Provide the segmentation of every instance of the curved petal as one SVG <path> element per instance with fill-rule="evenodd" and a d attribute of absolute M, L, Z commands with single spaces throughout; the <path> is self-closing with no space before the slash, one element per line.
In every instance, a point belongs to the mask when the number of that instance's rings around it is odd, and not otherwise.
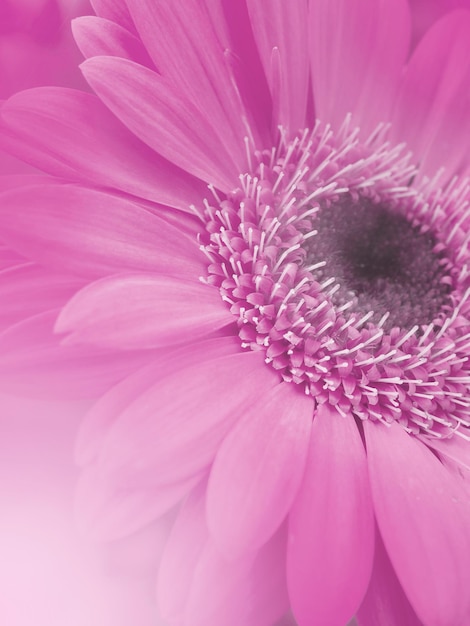
<path fill-rule="evenodd" d="M 156 353 L 153 361 L 121 382 L 100 398 L 82 420 L 76 442 L 76 462 L 80 465 L 85 465 L 96 459 L 109 429 L 121 413 L 134 401 L 157 381 L 166 375 L 180 371 L 189 365 L 199 363 L 202 355 L 209 359 L 236 353 L 241 350 L 238 338 L 234 337 L 224 337 L 194 343 L 169 352 L 166 348 Z"/>
<path fill-rule="evenodd" d="M 392 138 L 399 142 L 406 141 L 412 150 L 424 173 L 431 176 L 441 167 L 446 167 L 443 181 L 450 178 L 470 164 L 470 158 L 468 154 L 468 137 L 470 133 L 470 121 L 468 113 L 470 97 L 470 11 L 462 10 L 451 13 L 435 24 L 420 43 L 415 51 L 409 64 L 401 86 L 393 119 L 392 130 Z"/>
<path fill-rule="evenodd" d="M 304 479 L 290 515 L 287 569 L 289 593 L 294 615 L 301 624 L 327 624 L 331 626 L 344 626 L 352 617 L 361 603 L 369 583 L 372 566 L 374 542 L 374 523 L 364 447 L 356 423 L 352 417 L 343 418 L 328 406 L 320 405 L 313 422 L 309 454 Z"/>
<path fill-rule="evenodd" d="M 410 19 L 408 1 L 401 0 L 310 0 L 310 51 L 316 116 L 325 123 L 330 122 L 335 130 L 339 128 L 348 113 L 352 114 L 353 123 L 360 126 L 367 135 L 374 130 L 378 123 L 389 121 L 393 99 L 408 52 L 410 36 Z"/>
<path fill-rule="evenodd" d="M 114 56 L 125 58 L 153 69 L 155 68 L 142 42 L 133 34 L 115 22 L 94 16 L 84 16 L 72 20 L 72 30 L 76 43 L 85 58 L 96 56 Z"/>
<path fill-rule="evenodd" d="M 203 116 L 186 94 L 177 90 L 169 80 L 142 66 L 125 59 L 114 57 L 94 57 L 84 62 L 81 67 L 86 79 L 104 102 L 123 123 L 141 140 L 177 166 L 224 191 L 230 191 L 237 183 L 239 174 L 244 172 L 246 168 L 237 166 L 229 147 L 217 135 L 210 121 Z M 243 136 L 240 140 L 243 146 Z"/>
<path fill-rule="evenodd" d="M 54 270 L 58 267 L 81 276 L 95 278 L 121 271 L 148 271 L 197 279 L 204 271 L 204 257 L 199 251 L 197 242 L 193 241 L 172 225 L 132 201 L 99 191 L 71 185 L 46 184 L 12 190 L 2 195 L 0 206 L 0 236 L 8 245 L 22 254 Z M 32 220 L 35 228 L 30 228 Z"/>
<path fill-rule="evenodd" d="M 260 394 L 268 393 L 279 381 L 275 372 L 265 365 L 262 355 L 254 352 L 246 352 L 205 360 L 202 354 L 200 363 L 190 365 L 161 378 L 122 412 L 111 428 L 103 444 L 99 463 L 109 473 L 118 474 L 126 485 L 144 487 L 146 483 L 157 484 L 171 484 L 185 479 L 207 468 L 213 460 L 220 443 L 242 414 Z"/>
<path fill-rule="evenodd" d="M 359 626 L 422 626 L 422 622 L 418 618 L 405 595 L 393 569 L 379 533 L 377 531 L 373 571 L 370 584 L 366 595 L 357 615 Z"/>
<path fill-rule="evenodd" d="M 62 310 L 56 323 L 56 333 L 70 333 L 64 340 L 65 344 L 88 343 L 118 349 L 150 349 L 181 344 L 193 341 L 233 322 L 234 318 L 221 298 L 217 289 L 196 280 L 190 281 L 170 276 L 142 274 L 128 274 L 108 277 L 89 285 L 77 293 Z"/>
<path fill-rule="evenodd" d="M 467 581 L 470 575 L 470 508 L 468 496 L 459 483 L 424 444 L 404 431 L 401 425 L 395 422 L 388 427 L 366 421 L 364 427 L 366 438 L 369 470 L 377 522 L 387 551 L 398 578 L 418 617 L 428 626 L 446 626 L 450 624 L 465 624 L 470 612 L 470 600 Z"/>
<path fill-rule="evenodd" d="M 112 188 L 189 212 L 190 205 L 201 201 L 205 193 L 203 185 L 162 158 L 140 141 L 117 120 L 96 96 L 71 89 L 51 87 L 40 87 L 15 94 L 0 109 L 3 129 L 2 142 L 6 150 L 36 167 L 56 176 Z"/>
<path fill-rule="evenodd" d="M 307 49 L 308 4 L 306 0 L 292 0 L 287 3 L 283 0 L 276 0 L 266 3 L 256 0 L 248 0 L 247 4 L 254 33 L 274 102 L 276 114 L 273 126 L 281 125 L 294 133 L 306 126 L 307 99 L 309 82 L 309 67 Z"/>
<path fill-rule="evenodd" d="M 129 30 L 135 29 L 135 27 L 127 7 L 126 0 L 90 0 L 93 9 L 98 16 L 111 20 Z"/>
<path fill-rule="evenodd" d="M 247 410 L 237 425 L 223 442 L 214 462 L 209 481 L 207 511 L 208 525 L 216 543 L 226 556 L 233 558 L 257 549 L 269 539 L 280 525 L 288 512 L 302 479 L 309 443 L 314 404 L 311 398 L 293 385 L 282 382 L 270 392 L 268 397 L 262 397 Z"/>

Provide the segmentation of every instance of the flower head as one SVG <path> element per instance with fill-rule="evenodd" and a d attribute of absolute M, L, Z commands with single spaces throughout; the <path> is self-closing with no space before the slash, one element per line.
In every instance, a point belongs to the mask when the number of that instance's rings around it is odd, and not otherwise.
<path fill-rule="evenodd" d="M 78 497 L 82 522 L 100 536 L 112 539 L 140 528 L 184 499 L 160 567 L 158 598 L 165 619 L 174 624 L 272 624 L 291 608 L 298 624 L 344 624 L 357 613 L 360 624 L 397 623 L 444 625 L 464 624 L 470 613 L 470 595 L 466 587 L 470 541 L 469 466 L 470 412 L 468 349 L 470 343 L 468 119 L 470 13 L 458 11 L 438 22 L 409 57 L 409 9 L 405 0 L 307 0 L 235 3 L 151 0 L 94 1 L 97 15 L 74 22 L 75 37 L 87 60 L 81 68 L 98 97 L 70 90 L 40 89 L 16 95 L 1 108 L 4 137 L 12 151 L 53 176 L 3 194 L 0 225 L 5 243 L 35 263 L 74 277 L 73 297 L 47 289 L 44 311 L 0 335 L 4 373 L 14 380 L 26 362 L 42 361 L 41 386 L 48 378 L 99 396 L 82 427 L 77 458 L 84 467 Z"/>

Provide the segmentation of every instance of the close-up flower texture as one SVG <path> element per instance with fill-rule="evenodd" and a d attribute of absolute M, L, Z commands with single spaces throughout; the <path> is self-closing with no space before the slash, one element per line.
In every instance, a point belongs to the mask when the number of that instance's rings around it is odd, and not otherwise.
<path fill-rule="evenodd" d="M 92 0 L 94 13 L 71 23 L 89 90 L 44 86 L 17 92 L 0 105 L 0 148 L 31 166 L 26 174 L 2 176 L 0 187 L 0 376 L 2 388 L 13 393 L 85 403 L 88 407 L 76 441 L 76 463 L 81 467 L 75 502 L 77 525 L 94 540 L 110 543 L 142 531 L 163 516 L 172 522 L 153 586 L 161 623 L 171 626 L 345 626 L 353 620 L 360 626 L 467 626 L 470 619 L 470 10 L 442 11 L 425 32 L 413 31 L 410 2 L 401 0 Z"/>

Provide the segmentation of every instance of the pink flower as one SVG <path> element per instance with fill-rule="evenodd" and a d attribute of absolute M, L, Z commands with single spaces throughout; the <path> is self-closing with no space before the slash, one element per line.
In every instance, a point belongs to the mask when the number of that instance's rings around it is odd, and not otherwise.
<path fill-rule="evenodd" d="M 158 586 L 159 607 L 170 625 L 271 625 L 291 609 L 298 624 L 343 625 L 356 614 L 361 625 L 391 624 L 464 625 L 470 614 L 468 583 L 470 543 L 469 464 L 470 415 L 468 348 L 470 342 L 468 97 L 470 82 L 470 12 L 452 12 L 430 30 L 409 58 L 410 18 L 406 0 L 313 0 L 225 2 L 126 0 L 94 0 L 97 15 L 74 22 L 75 37 L 87 60 L 81 69 L 97 95 L 44 87 L 15 95 L 2 107 L 3 141 L 13 153 L 52 176 L 13 187 L 2 196 L 1 231 L 5 244 L 32 263 L 16 273 L 15 298 L 23 320 L 0 335 L 2 380 L 13 383 L 100 396 L 83 425 L 76 452 L 83 469 L 77 501 L 82 524 L 99 537 L 113 539 L 139 529 L 184 499 L 161 563 Z M 43 267 L 56 270 L 56 281 L 37 281 L 31 273 Z M 32 302 L 31 283 L 41 295 Z"/>

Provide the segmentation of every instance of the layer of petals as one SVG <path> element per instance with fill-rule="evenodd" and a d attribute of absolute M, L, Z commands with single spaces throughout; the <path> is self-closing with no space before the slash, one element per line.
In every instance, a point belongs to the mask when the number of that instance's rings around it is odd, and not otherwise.
<path fill-rule="evenodd" d="M 462 10 L 451 13 L 435 24 L 420 43 L 414 53 L 409 64 L 401 86 L 393 119 L 392 130 L 392 139 L 398 142 L 406 141 L 421 167 L 422 172 L 432 176 L 440 167 L 445 167 L 445 179 L 449 179 L 470 164 L 468 152 L 468 137 L 470 133 L 470 120 L 468 114 L 470 99 L 470 12 Z"/>
<path fill-rule="evenodd" d="M 56 332 L 69 333 L 64 340 L 65 344 L 86 343 L 119 349 L 149 349 L 188 343 L 231 323 L 235 320 L 215 287 L 198 282 L 196 278 L 191 281 L 171 276 L 143 274 L 126 274 L 104 278 L 87 286 L 76 294 L 61 311 L 56 324 Z"/>
<path fill-rule="evenodd" d="M 309 454 L 304 479 L 290 515 L 287 565 L 288 585 L 294 615 L 301 626 L 313 624 L 327 624 L 331 626 L 343 626 L 352 618 L 362 601 L 369 583 L 372 567 L 374 543 L 374 523 L 364 447 L 356 423 L 352 417 L 344 418 L 326 406 L 320 405 L 313 422 Z"/>
<path fill-rule="evenodd" d="M 232 159 L 234 155 L 214 130 L 210 121 L 199 111 L 186 94 L 176 89 L 170 81 L 145 67 L 124 59 L 113 57 L 95 57 L 84 62 L 81 67 L 87 81 L 113 113 L 141 140 L 177 166 L 224 191 L 231 190 L 236 184 L 239 174 L 246 170 Z"/>
<path fill-rule="evenodd" d="M 131 17 L 127 7 L 126 0 L 90 0 L 93 9 L 97 16 L 113 21 L 125 28 L 130 30 L 135 28 Z"/>
<path fill-rule="evenodd" d="M 316 116 L 324 123 L 330 123 L 338 130 L 348 112 L 352 114 L 353 123 L 359 126 L 367 134 L 374 130 L 379 122 L 389 122 L 393 99 L 403 67 L 407 57 L 410 37 L 410 19 L 408 1 L 402 0 L 310 0 L 310 31 L 309 35 L 314 96 Z"/>
<path fill-rule="evenodd" d="M 75 90 L 50 87 L 40 87 L 15 94 L 3 106 L 1 110 L 3 133 L 1 140 L 6 150 L 37 168 L 59 177 L 112 188 L 189 212 L 191 203 L 198 204 L 205 192 L 202 184 L 162 158 L 140 141 L 121 124 L 95 96 Z"/>
<path fill-rule="evenodd" d="M 257 549 L 270 538 L 286 516 L 297 492 L 303 474 L 310 438 L 310 432 L 314 408 L 313 401 L 294 385 L 280 383 L 267 397 L 262 397 L 247 410 L 237 425 L 225 439 L 215 459 L 209 480 L 207 514 L 209 527 L 216 543 L 223 553 L 231 558 Z"/>
<path fill-rule="evenodd" d="M 12 190 L 2 195 L 0 210 L 0 236 L 9 246 L 25 256 L 54 270 L 58 267 L 85 277 L 94 278 L 118 272 L 144 271 L 176 275 L 196 279 L 204 270 L 203 256 L 198 249 L 198 245 L 169 223 L 130 200 L 92 189 L 71 185 L 46 184 Z"/>
<path fill-rule="evenodd" d="M 376 517 L 386 549 L 399 580 L 417 615 L 426 626 L 447 626 L 451 624 L 462 625 L 466 623 L 470 612 L 470 601 L 467 582 L 470 574 L 470 507 L 467 495 L 460 483 L 425 445 L 405 432 L 399 424 L 394 422 L 388 427 L 366 421 L 364 425 L 367 447 L 367 455 Z"/>

